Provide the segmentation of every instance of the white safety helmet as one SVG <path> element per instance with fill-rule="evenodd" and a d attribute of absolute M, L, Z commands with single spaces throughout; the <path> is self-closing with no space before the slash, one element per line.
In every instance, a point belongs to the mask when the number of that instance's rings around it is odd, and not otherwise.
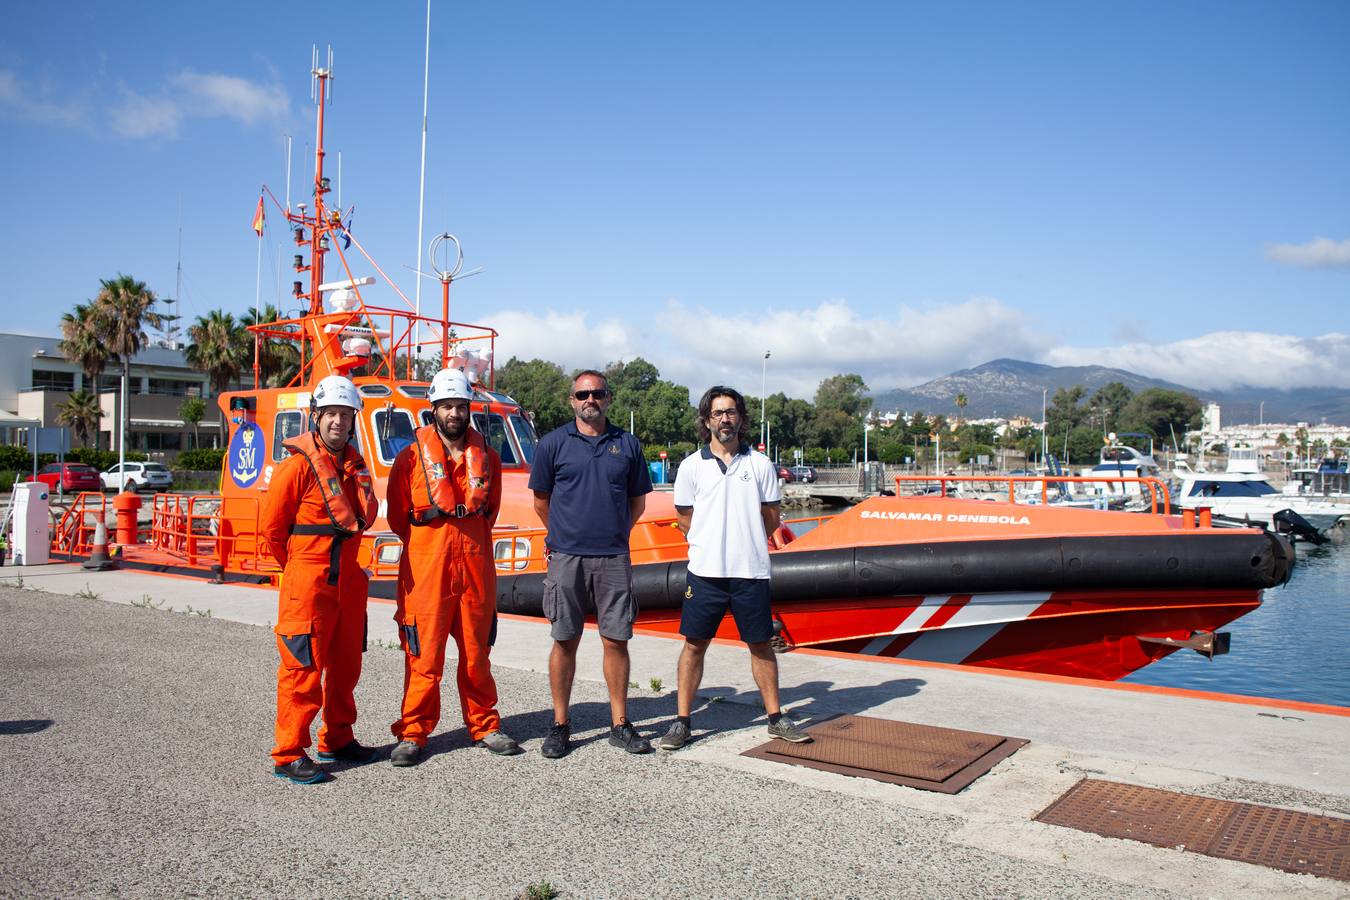
<path fill-rule="evenodd" d="M 463 371 L 458 369 L 443 369 L 434 375 L 431 381 L 428 393 L 428 399 L 433 405 L 437 402 L 443 400 L 461 400 L 472 401 L 473 393 L 467 377 Z"/>
<path fill-rule="evenodd" d="M 357 411 L 362 410 L 362 400 L 354 383 L 350 378 L 340 375 L 329 375 L 319 381 L 311 397 L 311 405 L 314 410 L 332 406 L 345 406 Z"/>

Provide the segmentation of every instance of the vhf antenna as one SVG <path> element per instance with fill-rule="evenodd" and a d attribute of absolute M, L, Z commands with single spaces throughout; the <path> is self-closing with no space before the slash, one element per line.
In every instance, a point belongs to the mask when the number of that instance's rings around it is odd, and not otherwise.
<path fill-rule="evenodd" d="M 321 70 L 319 66 L 319 54 L 315 43 L 312 48 L 311 83 L 311 102 L 317 102 L 317 78 L 321 73 L 327 75 L 330 85 L 326 93 L 327 100 L 331 104 L 333 100 L 332 76 L 334 55 L 331 45 L 328 46 L 326 68 Z"/>

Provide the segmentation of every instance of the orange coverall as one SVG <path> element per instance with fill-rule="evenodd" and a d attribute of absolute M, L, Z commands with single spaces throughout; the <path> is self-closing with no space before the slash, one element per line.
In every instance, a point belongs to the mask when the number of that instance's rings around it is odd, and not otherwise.
<path fill-rule="evenodd" d="M 395 738 L 424 745 L 440 719 L 440 686 L 443 674 L 447 636 L 454 636 L 458 649 L 457 683 L 463 719 L 473 741 L 501 728 L 496 707 L 498 696 L 489 661 L 489 638 L 495 612 L 496 580 L 491 534 L 501 503 L 501 466 L 499 454 L 488 447 L 489 494 L 484 513 L 461 518 L 439 517 L 424 525 L 412 525 L 412 472 L 420 465 L 415 444 L 404 449 L 396 459 L 388 478 L 386 519 L 405 545 L 400 561 L 396 616 L 405 653 L 405 683 L 400 718 L 390 727 Z M 448 475 L 458 502 L 463 503 L 468 493 L 468 470 L 463 453 L 457 462 L 447 453 Z"/>
<path fill-rule="evenodd" d="M 277 712 L 273 761 L 282 766 L 304 755 L 311 743 L 310 727 L 321 708 L 324 720 L 318 736 L 319 751 L 338 750 L 354 739 L 352 726 L 358 717 L 353 693 L 360 675 L 365 642 L 368 578 L 358 562 L 359 535 L 345 540 L 341 548 L 337 584 L 328 584 L 332 540 L 330 536 L 290 534 L 291 525 L 331 525 L 314 474 L 303 456 L 294 455 L 281 462 L 274 471 L 261 510 L 260 532 L 265 545 L 283 567 L 276 631 L 280 661 L 277 676 Z M 337 461 L 344 496 L 355 511 L 363 508 L 353 469 Z"/>

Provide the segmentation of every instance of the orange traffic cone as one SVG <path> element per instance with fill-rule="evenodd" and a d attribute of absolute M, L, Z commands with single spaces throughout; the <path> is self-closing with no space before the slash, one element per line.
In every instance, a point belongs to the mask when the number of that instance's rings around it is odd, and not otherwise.
<path fill-rule="evenodd" d="M 103 571 L 117 568 L 116 563 L 108 557 L 108 537 L 105 523 L 101 520 L 95 525 L 94 540 L 91 556 L 82 564 L 86 570 Z"/>

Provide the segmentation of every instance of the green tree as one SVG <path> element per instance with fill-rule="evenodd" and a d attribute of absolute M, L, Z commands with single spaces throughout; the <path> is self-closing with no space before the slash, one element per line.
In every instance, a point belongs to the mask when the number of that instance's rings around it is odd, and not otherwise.
<path fill-rule="evenodd" d="M 206 412 L 206 403 L 201 397 L 188 397 L 179 406 L 180 417 L 184 423 L 190 425 L 193 429 L 193 448 L 200 448 L 198 427 Z"/>
<path fill-rule="evenodd" d="M 56 405 L 57 413 L 56 420 L 58 424 L 71 428 L 83 447 L 90 447 L 89 439 L 91 434 L 96 436 L 103 414 L 98 395 L 83 390 L 71 393 L 68 399 Z"/>
<path fill-rule="evenodd" d="M 496 388 L 516 400 L 532 417 L 536 429 L 541 435 L 558 427 L 573 419 L 575 415 L 566 400 L 572 381 L 561 367 L 554 363 L 537 358 L 525 362 L 513 356 L 507 363 L 496 371 Z"/>
<path fill-rule="evenodd" d="M 120 272 L 116 278 L 101 281 L 101 288 L 95 302 L 99 308 L 96 318 L 105 329 L 105 338 L 109 352 L 120 360 L 123 383 L 130 392 L 130 367 L 132 358 L 146 346 L 148 339 L 145 329 L 147 325 L 159 328 L 164 322 L 154 307 L 158 300 L 146 284 Z M 123 426 L 119 430 L 123 447 L 125 443 L 126 422 L 129 413 L 124 404 L 120 405 Z"/>
<path fill-rule="evenodd" d="M 1166 438 L 1174 431 L 1178 434 L 1199 426 L 1201 419 L 1201 403 L 1193 395 L 1168 389 L 1152 388 L 1136 394 L 1126 406 L 1117 422 L 1118 430 L 1144 432 L 1152 435 L 1158 439 Z"/>
<path fill-rule="evenodd" d="M 58 348 L 66 359 L 80 367 L 84 376 L 84 389 L 96 395 L 98 391 L 98 379 L 106 367 L 111 355 L 106 341 L 107 331 L 104 312 L 97 302 L 76 305 L 73 311 L 63 314 L 60 325 L 62 338 L 58 343 Z"/>
<path fill-rule="evenodd" d="M 868 389 L 861 376 L 854 374 L 838 374 L 825 379 L 819 385 L 815 396 L 814 413 L 808 431 L 808 443 L 818 447 L 862 447 L 863 417 L 874 403 L 866 394 Z"/>
<path fill-rule="evenodd" d="M 686 388 L 661 379 L 659 370 L 648 361 L 638 357 L 631 361 L 610 363 L 605 370 L 607 381 L 614 394 L 614 400 L 609 412 L 612 421 L 626 429 L 632 414 L 636 436 L 643 444 L 653 446 L 696 439 L 697 433 L 695 425 L 696 413 Z"/>
<path fill-rule="evenodd" d="M 190 343 L 186 351 L 186 360 L 191 367 L 207 375 L 217 396 L 229 389 L 230 383 L 238 378 L 244 367 L 245 360 L 251 358 L 251 335 L 236 322 L 231 314 L 218 310 L 212 310 L 205 316 L 199 316 L 188 329 Z M 226 433 L 226 418 L 222 415 L 220 426 L 222 441 Z"/>
<path fill-rule="evenodd" d="M 964 410 L 968 404 L 968 396 L 964 393 L 959 393 L 955 395 L 954 402 L 958 412 L 958 420 L 963 417 Z"/>
<path fill-rule="evenodd" d="M 1123 382 L 1109 382 L 1097 390 L 1087 402 L 1091 417 L 1103 425 L 1103 432 L 1119 431 L 1118 424 L 1121 415 L 1135 395 Z"/>

